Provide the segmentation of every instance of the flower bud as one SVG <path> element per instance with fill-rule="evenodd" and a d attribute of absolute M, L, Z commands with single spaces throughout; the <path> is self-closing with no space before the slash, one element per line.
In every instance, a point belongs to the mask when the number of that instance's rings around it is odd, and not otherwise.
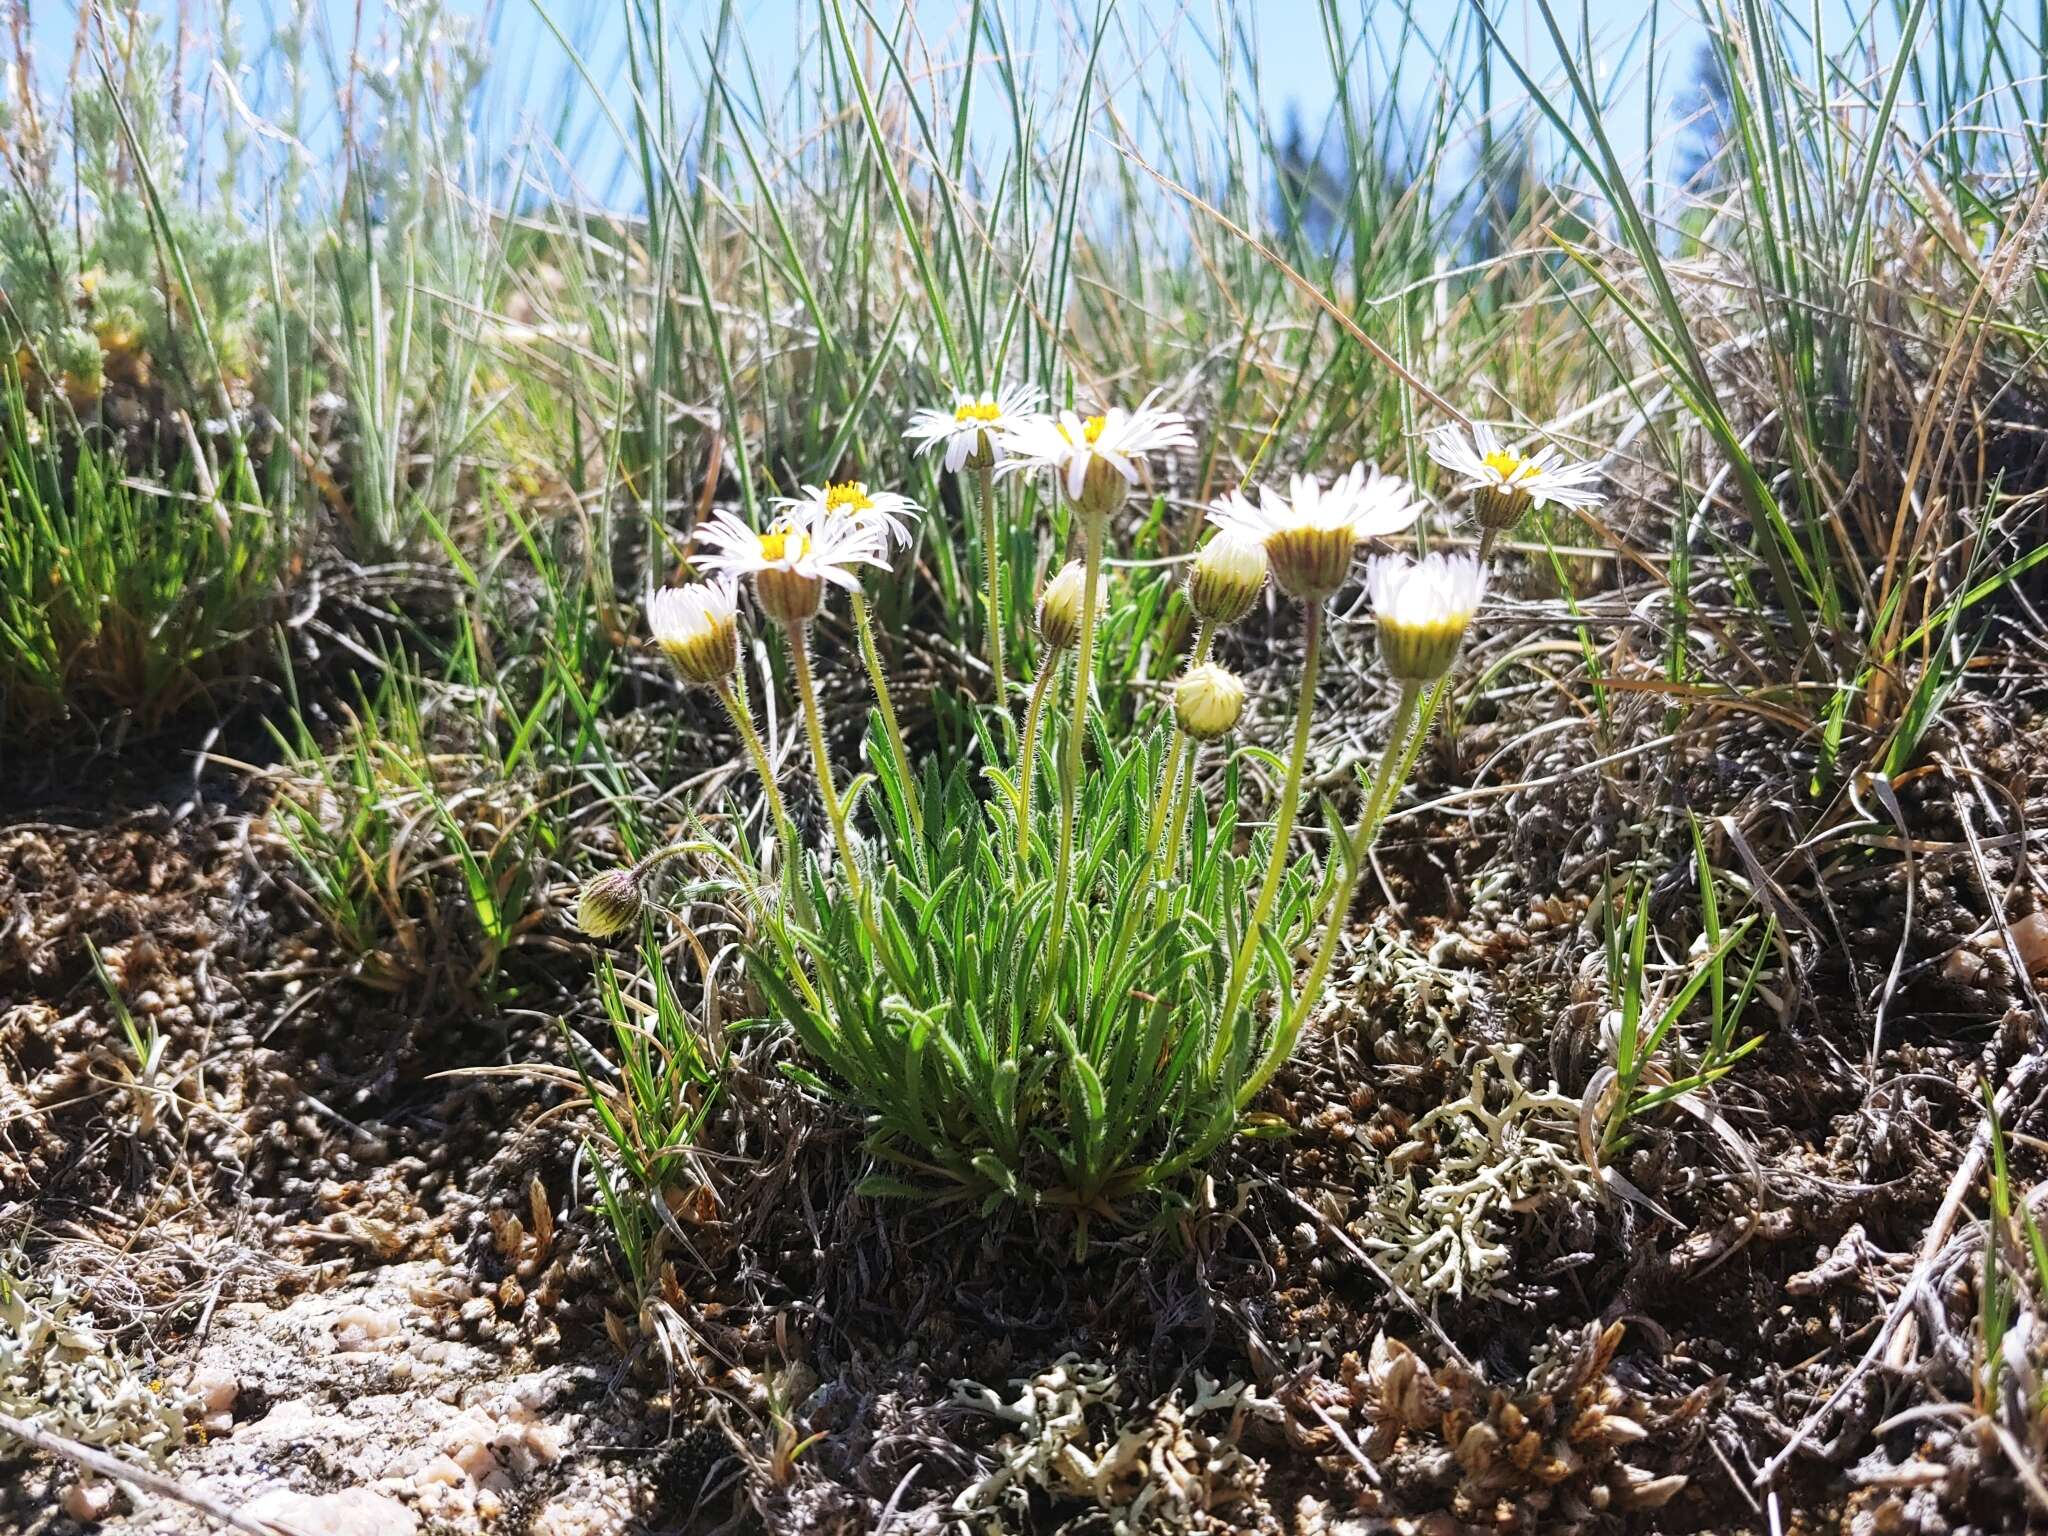
<path fill-rule="evenodd" d="M 1231 625 L 1242 619 L 1258 599 L 1267 577 L 1269 562 L 1264 545 L 1246 534 L 1225 530 L 1209 541 L 1198 553 L 1188 575 L 1187 596 L 1198 618 L 1217 625 Z"/>
<path fill-rule="evenodd" d="M 1037 612 L 1037 627 L 1040 638 L 1049 652 L 1057 653 L 1076 645 L 1080 627 L 1085 568 L 1082 561 L 1070 561 L 1047 583 L 1040 596 Z"/>
<path fill-rule="evenodd" d="M 1215 663 L 1205 663 L 1189 670 L 1176 685 L 1174 695 L 1176 718 L 1180 728 L 1197 741 L 1213 741 L 1225 735 L 1235 727 L 1242 713 L 1245 699 L 1245 686 L 1233 673 Z"/>
<path fill-rule="evenodd" d="M 1449 670 L 1485 589 L 1485 569 L 1473 556 L 1431 554 L 1418 564 L 1400 555 L 1375 559 L 1368 570 L 1368 588 L 1375 612 L 1381 656 L 1389 674 L 1404 686 L 1434 683 Z"/>
<path fill-rule="evenodd" d="M 649 597 L 646 621 L 655 641 L 687 681 L 710 686 L 722 685 L 738 668 L 737 614 L 733 589 L 729 583 L 716 582 L 693 587 L 665 588 Z"/>
<path fill-rule="evenodd" d="M 637 924 L 645 907 L 645 893 L 637 872 L 632 869 L 616 869 L 595 877 L 585 884 L 580 894 L 577 909 L 577 926 L 591 938 L 610 938 Z"/>

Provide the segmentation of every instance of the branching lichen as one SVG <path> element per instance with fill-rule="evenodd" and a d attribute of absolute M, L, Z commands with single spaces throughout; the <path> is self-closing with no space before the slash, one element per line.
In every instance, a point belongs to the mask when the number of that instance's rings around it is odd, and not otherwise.
<path fill-rule="evenodd" d="M 159 1458 L 182 1442 L 187 1426 L 182 1397 L 149 1377 L 145 1366 L 128 1356 L 97 1322 L 64 1279 L 43 1280 L 21 1273 L 7 1254 L 0 1254 L 0 1412 L 85 1444 L 103 1448 L 124 1447 Z"/>
<path fill-rule="evenodd" d="M 989 1532 L 1013 1530 L 1034 1492 L 1092 1503 L 1119 1536 L 1207 1529 L 1257 1529 L 1270 1522 L 1259 1492 L 1264 1467 L 1238 1449 L 1238 1436 L 1248 1418 L 1281 1419 L 1283 1410 L 1245 1384 L 1222 1386 L 1198 1374 L 1192 1400 L 1184 1403 L 1177 1389 L 1125 1419 L 1122 1388 L 1113 1371 L 1069 1355 L 1031 1379 L 1016 1383 L 1017 1395 L 1008 1401 L 978 1382 L 955 1382 L 955 1402 L 1013 1425 L 996 1446 L 996 1467 L 963 1491 L 954 1504 L 954 1514 Z"/>
<path fill-rule="evenodd" d="M 1466 1092 L 1416 1119 L 1409 1140 L 1385 1156 L 1378 1184 L 1367 1194 L 1365 1212 L 1351 1224 L 1359 1241 L 1383 1263 L 1396 1283 L 1415 1296 L 1491 1296 L 1512 1255 L 1506 1241 L 1510 1218 L 1553 1199 L 1593 1197 L 1598 1192 L 1577 1151 L 1574 1136 L 1576 1102 L 1553 1090 L 1530 1090 L 1517 1075 L 1521 1046 L 1493 1045 L 1475 1058 Z"/>

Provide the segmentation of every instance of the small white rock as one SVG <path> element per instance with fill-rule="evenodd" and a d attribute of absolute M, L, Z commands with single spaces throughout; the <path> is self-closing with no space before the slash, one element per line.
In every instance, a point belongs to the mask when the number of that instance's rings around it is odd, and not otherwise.
<path fill-rule="evenodd" d="M 332 1331 L 336 1348 L 344 1353 L 378 1348 L 400 1332 L 400 1322 L 394 1314 L 364 1306 L 352 1306 L 337 1314 Z"/>
<path fill-rule="evenodd" d="M 233 1426 L 233 1410 L 239 1394 L 239 1381 L 232 1373 L 216 1367 L 200 1367 L 194 1374 L 189 1389 L 198 1406 L 201 1425 L 208 1434 L 217 1436 L 229 1432 Z"/>
<path fill-rule="evenodd" d="M 259 1496 L 246 1507 L 245 1513 L 253 1517 L 287 1524 L 309 1536 L 417 1536 L 418 1522 L 412 1510 L 388 1496 L 360 1488 L 330 1494 L 312 1495 L 277 1489 Z"/>
<path fill-rule="evenodd" d="M 84 1524 L 94 1524 L 104 1519 L 112 1507 L 117 1487 L 111 1482 L 87 1476 L 82 1476 L 65 1491 L 61 1507 L 70 1518 Z"/>

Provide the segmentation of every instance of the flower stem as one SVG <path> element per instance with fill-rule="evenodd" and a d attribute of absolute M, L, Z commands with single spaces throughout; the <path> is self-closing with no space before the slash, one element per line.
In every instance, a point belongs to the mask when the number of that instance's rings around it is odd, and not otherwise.
<path fill-rule="evenodd" d="M 717 685 L 718 696 L 738 731 L 762 785 L 783 851 L 785 864 L 792 870 L 799 868 L 799 854 L 793 826 L 789 818 L 774 772 L 747 705 L 735 692 L 731 684 L 727 682 Z"/>
<path fill-rule="evenodd" d="M 994 468 L 992 461 L 978 466 L 976 472 L 982 520 L 982 534 L 986 567 L 987 641 L 992 679 L 992 695 L 997 703 L 1003 702 L 1006 690 L 1004 651 L 1004 619 L 1001 603 L 1001 566 L 997 512 L 993 480 Z"/>
<path fill-rule="evenodd" d="M 1064 747 L 1061 817 L 1055 883 L 1052 927 L 1046 952 L 1049 965 L 1057 969 L 1070 895 L 1074 821 L 1078 794 L 1092 669 L 1098 576 L 1102 556 L 1103 518 L 1083 514 L 1084 560 L 1081 624 L 1077 644 L 1071 726 Z"/>
<path fill-rule="evenodd" d="M 1498 530 L 1491 528 L 1482 528 L 1477 551 L 1477 558 L 1481 566 L 1485 565 L 1498 536 Z"/>
<path fill-rule="evenodd" d="M 819 787 L 832 828 L 840 858 L 845 867 L 847 884 L 856 903 L 861 903 L 861 880 L 848 837 L 843 807 L 835 785 L 826 745 L 808 651 L 808 625 L 798 624 L 789 627 L 794 672 L 803 709 Z"/>
<path fill-rule="evenodd" d="M 1191 739 L 1180 742 L 1180 761 L 1177 767 L 1177 784 L 1175 798 L 1169 814 L 1170 829 L 1167 846 L 1159 868 L 1159 879 L 1163 882 L 1171 879 L 1175 870 L 1194 793 L 1195 769 L 1198 747 Z"/>
<path fill-rule="evenodd" d="M 1033 809 L 1033 788 L 1043 704 L 1049 684 L 1058 667 L 1058 654 L 1048 652 L 1041 664 L 1029 697 L 1022 741 L 1019 768 L 1019 791 L 1016 804 L 1018 823 L 1017 844 L 1019 879 L 1028 854 L 1031 819 Z"/>
<path fill-rule="evenodd" d="M 1237 1105 L 1241 1111 L 1264 1086 L 1290 1054 L 1328 976 L 1335 950 L 1373 844 L 1414 759 L 1414 749 L 1426 734 L 1442 693 L 1441 687 L 1434 691 L 1411 744 L 1411 729 L 1416 726 L 1422 684 L 1405 683 L 1390 732 L 1364 808 L 1349 843 L 1346 868 L 1329 907 L 1314 959 L 1289 1016 L 1273 1035 L 1257 1067 L 1238 1092 Z"/>
<path fill-rule="evenodd" d="M 1306 608 L 1304 620 L 1305 658 L 1290 759 L 1275 824 L 1275 829 L 1264 880 L 1236 953 L 1217 1022 L 1217 1034 L 1207 1067 L 1212 1076 L 1220 1070 L 1234 1033 L 1234 1018 L 1286 865 L 1305 764 L 1319 666 L 1323 617 L 1322 603 L 1314 602 Z"/>
<path fill-rule="evenodd" d="M 1150 819 L 1144 858 L 1149 866 L 1158 848 L 1169 804 L 1173 797 L 1182 758 L 1180 749 L 1184 740 L 1184 733 L 1176 722 L 1161 763 L 1161 776 Z M 1198 631 L 1189 667 L 1199 666 L 1206 660 L 1213 641 L 1213 622 L 1204 620 Z"/>
<path fill-rule="evenodd" d="M 901 731 L 873 635 L 873 629 L 864 593 L 856 587 L 850 597 L 863 658 L 875 696 L 913 827 L 921 838 L 923 829 L 917 781 L 912 773 Z"/>

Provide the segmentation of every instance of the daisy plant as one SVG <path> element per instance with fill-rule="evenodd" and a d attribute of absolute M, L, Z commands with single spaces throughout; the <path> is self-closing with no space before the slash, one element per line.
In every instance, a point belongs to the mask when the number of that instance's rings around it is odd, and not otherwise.
<path fill-rule="evenodd" d="M 918 513 L 916 504 L 902 494 L 870 490 L 865 482 L 845 479 L 826 486 L 804 486 L 799 497 L 778 499 L 783 518 L 793 525 L 817 526 L 843 520 L 872 534 L 882 557 L 910 544 L 910 522 Z M 848 590 L 858 641 L 894 761 L 904 786 L 915 785 L 900 725 L 875 640 L 870 612 L 862 585 L 857 580 Z M 906 806 L 914 824 L 921 824 L 920 806 L 914 793 Z"/>
<path fill-rule="evenodd" d="M 1000 535 L 994 485 L 996 467 L 1005 455 L 1007 439 L 1024 425 L 1040 403 L 1040 390 L 1017 386 L 991 394 L 960 394 L 950 409 L 929 407 L 912 412 L 904 434 L 920 455 L 938 452 L 944 473 L 956 475 L 967 469 L 975 475 L 980 516 L 986 584 L 987 642 L 995 698 L 1002 700 L 1005 676 Z"/>
<path fill-rule="evenodd" d="M 1084 419 L 1072 410 L 1025 419 L 1008 437 L 1010 456 L 1002 466 L 1002 472 L 1049 471 L 1078 517 L 1083 539 L 1083 570 L 1072 713 L 1063 762 L 1056 888 L 1064 896 L 1071 876 L 1075 806 L 1086 727 L 1097 612 L 1097 585 L 1109 520 L 1126 505 L 1132 489 L 1148 478 L 1150 456 L 1195 445 L 1184 415 L 1155 407 L 1156 393 L 1130 412 L 1116 407 Z M 1057 951 L 1064 929 L 1068 903 L 1062 899 L 1055 904 L 1051 946 Z"/>
<path fill-rule="evenodd" d="M 1325 983 L 1372 845 L 1425 739 L 1485 580 L 1471 557 L 1374 561 L 1364 578 L 1394 699 L 1384 753 L 1349 826 L 1330 810 L 1330 853 L 1300 853 L 1294 836 L 1329 601 L 1351 578 L 1359 546 L 1409 529 L 1421 509 L 1407 482 L 1361 465 L 1329 484 L 1298 475 L 1285 491 L 1238 492 L 1211 509 L 1212 534 L 1190 561 L 1185 594 L 1198 622 L 1182 674 L 1129 730 L 1089 703 L 1096 651 L 1114 590 L 1105 573 L 1121 510 L 1192 435 L 1184 419 L 1148 399 L 1135 410 L 1022 417 L 997 438 L 923 420 L 931 444 L 959 468 L 986 456 L 991 479 L 1042 474 L 1067 505 L 1079 552 L 1043 585 L 1035 611 L 1040 655 L 1020 735 L 992 716 L 979 730 L 988 794 L 963 765 L 924 774 L 924 822 L 880 812 L 910 802 L 912 767 L 900 736 L 842 793 L 827 755 L 806 633 L 835 586 L 857 604 L 863 575 L 885 564 L 913 508 L 856 486 L 808 488 L 760 532 L 723 513 L 699 530 L 705 586 L 654 595 L 648 625 L 685 680 L 719 691 L 761 773 L 777 824 L 787 824 L 734 673 L 737 583 L 786 634 L 833 847 L 784 846 L 788 882 L 761 879 L 730 854 L 732 900 L 747 904 L 749 980 L 802 1049 L 787 1071 L 862 1116 L 875 1166 L 863 1186 L 872 1193 L 1024 1204 L 1069 1215 L 1077 1248 L 1095 1221 L 1124 1218 L 1140 1197 L 1156 1199 L 1232 1135 L 1293 1048 Z M 1245 729 L 1247 687 L 1212 656 L 1217 633 L 1251 614 L 1272 588 L 1303 604 L 1306 650 L 1285 780 L 1268 828 L 1240 839 L 1238 762 L 1229 742 Z M 587 886 L 578 919 L 594 937 L 636 932 L 668 850 Z M 850 824 L 857 815 L 875 834 L 857 860 Z M 887 688 L 868 646 L 878 697 Z"/>
<path fill-rule="evenodd" d="M 1600 505 L 1605 498 L 1595 487 L 1604 472 L 1600 464 L 1571 461 L 1555 446 L 1507 448 L 1489 425 L 1477 424 L 1468 430 L 1453 424 L 1430 433 L 1427 442 L 1429 457 L 1457 477 L 1458 489 L 1469 494 L 1481 533 L 1479 556 L 1483 562 L 1500 534 L 1515 526 L 1528 511 L 1551 504 L 1580 510 Z"/>
<path fill-rule="evenodd" d="M 1263 547 L 1277 585 L 1304 607 L 1304 660 L 1291 746 L 1264 877 L 1249 922 L 1240 938 L 1223 1012 L 1234 1016 L 1287 866 L 1308 748 L 1328 601 L 1346 580 L 1359 543 L 1399 533 L 1413 525 L 1423 508 L 1407 481 L 1359 463 L 1326 488 L 1313 476 L 1295 474 L 1285 497 L 1267 486 L 1255 501 L 1239 490 L 1213 505 L 1208 519 L 1226 534 L 1258 541 Z M 1219 1065 L 1230 1043 L 1220 1035 L 1212 1050 L 1212 1062 Z"/>
<path fill-rule="evenodd" d="M 810 656 L 809 627 L 822 609 L 828 586 L 859 594 L 861 566 L 886 567 L 891 528 L 886 520 L 825 513 L 822 508 L 808 503 L 791 507 L 759 533 L 723 509 L 698 530 L 697 540 L 709 549 L 696 563 L 707 574 L 732 580 L 749 579 L 763 614 L 784 629 L 818 782 L 849 888 L 858 896 L 861 880 L 849 837 L 846 807 L 839 794 L 827 749 Z"/>

